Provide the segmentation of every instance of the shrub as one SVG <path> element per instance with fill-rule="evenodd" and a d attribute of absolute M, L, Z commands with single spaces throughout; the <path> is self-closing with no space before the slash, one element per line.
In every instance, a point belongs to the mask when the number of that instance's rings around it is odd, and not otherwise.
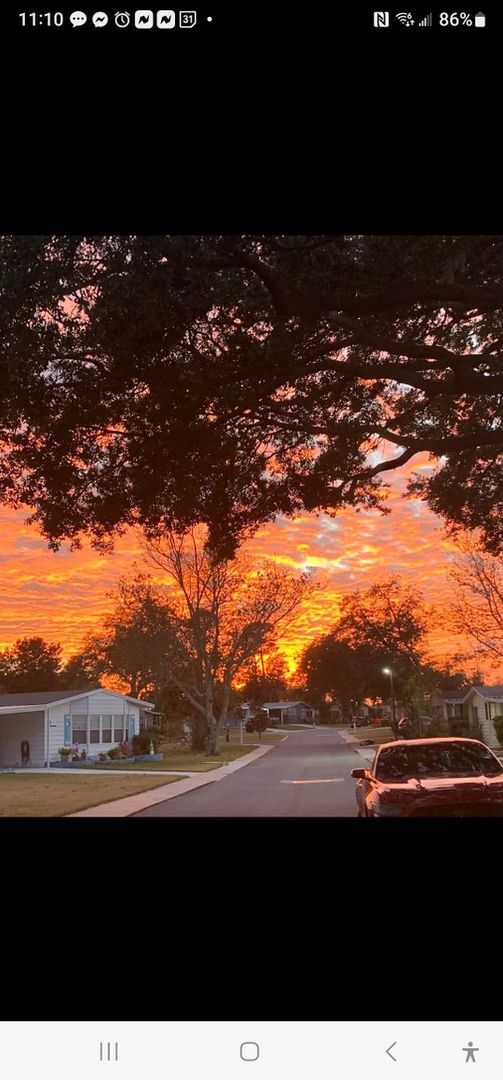
<path fill-rule="evenodd" d="M 58 752 L 63 760 L 69 757 L 71 753 L 71 748 L 69 747 L 59 747 Z"/>
<path fill-rule="evenodd" d="M 149 729 L 141 732 L 133 737 L 132 744 L 133 755 L 144 755 L 150 753 L 150 745 L 153 744 L 154 752 L 157 752 L 163 740 L 163 735 L 156 729 Z"/>
<path fill-rule="evenodd" d="M 102 753 L 99 753 L 99 760 L 100 762 L 104 762 L 108 760 L 109 759 L 109 755 L 106 753 Z"/>
<path fill-rule="evenodd" d="M 463 717 L 450 718 L 449 725 L 449 732 L 451 736 L 470 737 L 471 735 L 470 727 L 468 719 Z"/>
<path fill-rule="evenodd" d="M 109 759 L 114 760 L 118 760 L 121 756 L 121 754 L 120 747 L 113 747 L 115 748 L 111 748 L 108 752 L 108 755 Z"/>
<path fill-rule="evenodd" d="M 493 718 L 493 722 L 499 744 L 503 746 L 503 715 L 499 715 Z"/>
<path fill-rule="evenodd" d="M 270 726 L 270 720 L 269 716 L 264 710 L 260 710 L 258 714 L 254 717 L 250 718 L 246 721 L 245 728 L 248 733 L 252 733 L 256 732 L 260 734 Z"/>
<path fill-rule="evenodd" d="M 477 739 L 483 741 L 482 729 L 479 722 L 474 720 L 470 723 L 468 718 L 458 718 L 452 718 L 449 722 L 449 734 L 455 736 Z"/>

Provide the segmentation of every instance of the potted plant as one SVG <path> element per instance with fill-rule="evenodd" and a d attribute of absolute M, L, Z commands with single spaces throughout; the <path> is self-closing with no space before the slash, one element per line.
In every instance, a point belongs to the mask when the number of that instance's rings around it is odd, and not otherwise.
<path fill-rule="evenodd" d="M 60 756 L 62 763 L 66 763 L 71 753 L 71 747 L 61 747 L 57 750 Z"/>

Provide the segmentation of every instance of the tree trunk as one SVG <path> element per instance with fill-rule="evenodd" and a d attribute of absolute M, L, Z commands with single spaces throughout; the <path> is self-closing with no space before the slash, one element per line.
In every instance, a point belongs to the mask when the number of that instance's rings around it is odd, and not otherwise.
<path fill-rule="evenodd" d="M 218 755 L 219 749 L 219 723 L 215 719 L 208 727 L 207 736 L 207 749 L 206 756 L 212 756 Z"/>
<path fill-rule="evenodd" d="M 199 752 L 203 751 L 207 748 L 208 730 L 208 724 L 205 718 L 201 715 L 195 713 L 191 721 L 192 731 L 192 738 L 191 747 L 192 751 Z"/>

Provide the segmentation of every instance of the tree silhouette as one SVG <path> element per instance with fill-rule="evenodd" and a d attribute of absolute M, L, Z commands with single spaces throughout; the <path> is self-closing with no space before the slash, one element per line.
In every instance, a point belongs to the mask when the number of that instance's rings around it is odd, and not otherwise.
<path fill-rule="evenodd" d="M 483 542 L 493 553 L 503 548 L 503 426 L 501 422 L 503 339 L 503 239 L 498 236 L 247 236 L 8 236 L 1 239 L 2 303 L 0 498 L 29 506 L 52 546 L 88 533 L 96 544 L 106 545 L 129 523 L 184 532 L 200 521 L 210 526 L 210 546 L 223 557 L 233 553 L 243 535 L 277 513 L 294 514 L 301 510 L 335 512 L 344 505 L 386 509 L 386 477 L 427 452 L 432 469 L 410 479 L 409 492 L 425 500 L 453 528 L 480 528 Z"/>

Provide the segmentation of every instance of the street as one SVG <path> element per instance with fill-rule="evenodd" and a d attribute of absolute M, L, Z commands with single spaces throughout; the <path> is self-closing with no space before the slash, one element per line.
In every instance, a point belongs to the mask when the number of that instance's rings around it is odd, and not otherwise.
<path fill-rule="evenodd" d="M 354 782 L 350 774 L 353 768 L 365 766 L 364 758 L 343 741 L 334 729 L 319 727 L 303 731 L 289 732 L 286 740 L 275 745 L 261 758 L 224 779 L 141 811 L 134 817 L 356 817 Z"/>

